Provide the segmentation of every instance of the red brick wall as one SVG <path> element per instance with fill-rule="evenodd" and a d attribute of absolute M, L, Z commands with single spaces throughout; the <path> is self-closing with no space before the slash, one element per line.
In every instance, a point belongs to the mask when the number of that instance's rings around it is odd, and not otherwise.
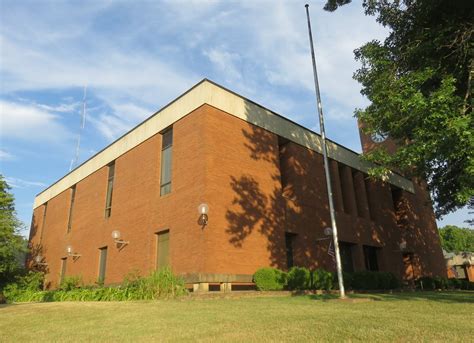
<path fill-rule="evenodd" d="M 137 269 L 144 275 L 156 268 L 156 232 L 170 229 L 170 263 L 175 273 L 252 274 L 260 267 L 269 265 L 286 269 L 285 231 L 295 233 L 294 250 L 294 265 L 332 269 L 333 264 L 327 253 L 328 240 L 322 241 L 324 228 L 330 226 L 325 178 L 321 155 L 290 142 L 280 157 L 278 136 L 205 104 L 173 125 L 172 192 L 166 196 L 160 197 L 160 184 L 161 136 L 158 134 L 116 159 L 111 218 L 104 217 L 108 170 L 104 167 L 82 180 L 77 185 L 71 232 L 67 234 L 67 226 L 71 193 L 68 189 L 49 201 L 45 225 L 41 227 L 44 206 L 37 207 L 33 215 L 31 237 L 31 245 L 38 245 L 43 228 L 42 252 L 48 263 L 49 273 L 46 280 L 55 288 L 59 278 L 62 257 L 66 257 L 66 247 L 69 243 L 81 257 L 75 260 L 68 258 L 66 275 L 81 275 L 87 284 L 97 281 L 99 262 L 99 248 L 108 246 L 106 283 L 119 283 L 127 273 Z M 362 244 L 381 247 L 379 268 L 401 274 L 403 270 L 401 252 L 397 251 L 402 231 L 397 225 L 389 185 L 378 182 L 363 182 L 364 177 L 343 166 L 341 176 L 337 164 L 332 161 L 332 172 L 340 240 L 356 244 L 353 249 L 355 269 L 364 269 Z M 426 273 L 442 274 L 437 268 L 439 244 L 434 234 L 436 228 L 430 207 L 420 207 L 420 195 L 406 194 L 415 211 L 414 247 L 419 255 Z M 204 227 L 199 226 L 197 207 L 202 201 L 209 204 L 209 224 Z M 111 235 L 112 230 L 119 230 L 124 240 L 131 243 L 120 250 L 114 244 Z M 285 171 L 287 186 L 282 190 L 280 169 Z M 351 204 L 344 212 L 343 203 Z M 349 186 L 356 184 L 357 193 Z M 360 193 L 366 188 L 367 196 Z"/>

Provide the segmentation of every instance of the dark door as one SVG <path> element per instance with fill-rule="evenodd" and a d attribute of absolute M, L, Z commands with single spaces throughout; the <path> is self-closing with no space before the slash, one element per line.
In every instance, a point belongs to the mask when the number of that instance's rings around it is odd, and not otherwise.
<path fill-rule="evenodd" d="M 169 266 L 169 231 L 165 231 L 157 234 L 157 269 L 158 269 Z"/>
<path fill-rule="evenodd" d="M 105 247 L 100 249 L 99 270 L 99 274 L 98 281 L 99 283 L 103 283 L 105 282 L 106 270 L 107 250 L 107 247 Z"/>

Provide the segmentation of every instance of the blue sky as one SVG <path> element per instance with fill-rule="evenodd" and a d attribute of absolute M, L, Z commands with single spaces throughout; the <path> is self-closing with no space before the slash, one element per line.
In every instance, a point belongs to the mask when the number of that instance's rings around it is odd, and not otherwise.
<path fill-rule="evenodd" d="M 34 196 L 69 171 L 79 131 L 83 89 L 87 84 L 87 117 L 80 150 L 79 163 L 87 159 L 203 78 L 208 78 L 249 98 L 309 128 L 318 131 L 304 1 L 197 1 L 63 1 L 0 0 L 0 112 L 1 116 L 0 171 L 13 188 L 18 216 L 27 225 L 24 234 L 28 234 Z M 325 1 L 309 1 L 328 137 L 356 151 L 361 151 L 356 122 L 353 116 L 354 109 L 367 104 L 352 76 L 358 65 L 353 59 L 353 50 L 371 39 L 383 39 L 388 32 L 371 17 L 365 17 L 358 0 L 330 14 L 321 10 Z M 465 209 L 445 218 L 441 225 L 449 224 L 462 225 L 468 215 Z"/>

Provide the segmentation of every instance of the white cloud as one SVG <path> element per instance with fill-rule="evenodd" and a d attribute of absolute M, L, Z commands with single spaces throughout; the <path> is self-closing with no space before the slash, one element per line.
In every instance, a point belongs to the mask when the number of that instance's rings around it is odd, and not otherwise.
<path fill-rule="evenodd" d="M 240 55 L 236 53 L 228 52 L 225 48 L 221 47 L 217 47 L 207 50 L 205 50 L 204 53 L 214 65 L 220 73 L 222 73 L 228 82 L 233 82 L 240 81 L 242 78 L 241 72 L 237 69 L 240 61 Z"/>
<path fill-rule="evenodd" d="M 60 117 L 45 110 L 36 105 L 18 103 L 2 100 L 0 100 L 0 129 L 3 138 L 14 138 L 32 141 L 45 141 L 54 142 L 68 138 L 70 135 L 69 131 L 60 122 Z"/>
<path fill-rule="evenodd" d="M 66 113 L 77 112 L 80 108 L 82 104 L 81 102 L 71 102 L 67 103 L 62 103 L 58 105 L 54 106 L 47 105 L 43 104 L 36 105 L 40 108 L 45 110 L 49 112 L 53 112 Z"/>
<path fill-rule="evenodd" d="M 30 181 L 18 178 L 10 177 L 5 177 L 6 182 L 13 188 L 21 188 L 40 187 L 44 187 L 48 186 L 45 183 L 36 181 Z"/>
<path fill-rule="evenodd" d="M 11 154 L 5 150 L 4 149 L 0 149 L 0 161 L 3 161 L 15 159 L 15 157 Z"/>

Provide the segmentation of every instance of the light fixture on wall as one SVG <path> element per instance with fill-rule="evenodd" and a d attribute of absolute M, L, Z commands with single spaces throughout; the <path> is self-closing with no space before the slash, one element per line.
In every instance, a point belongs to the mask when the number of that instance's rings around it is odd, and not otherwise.
<path fill-rule="evenodd" d="M 49 264 L 45 262 L 43 262 L 43 259 L 44 257 L 40 255 L 36 255 L 34 259 L 35 265 L 40 266 L 46 266 Z"/>
<path fill-rule="evenodd" d="M 120 231 L 116 230 L 112 231 L 112 238 L 113 238 L 115 243 L 119 249 L 123 248 L 124 246 L 129 244 L 129 241 L 125 241 L 121 239 L 120 240 L 121 235 Z"/>
<path fill-rule="evenodd" d="M 208 216 L 209 206 L 205 203 L 203 203 L 198 206 L 198 210 L 199 216 L 198 223 L 204 227 L 205 226 L 208 224 Z"/>
<path fill-rule="evenodd" d="M 327 239 L 332 239 L 332 228 L 330 227 L 325 227 L 323 231 L 325 236 L 327 237 L 325 237 L 316 239 L 317 242 L 322 241 L 329 240 Z"/>
<path fill-rule="evenodd" d="M 404 240 L 402 240 L 399 244 L 400 251 L 404 252 L 407 248 L 407 242 Z"/>
<path fill-rule="evenodd" d="M 70 245 L 69 244 L 66 248 L 66 251 L 69 257 L 71 257 L 75 260 L 82 256 L 81 254 L 74 253 L 73 247 Z"/>

